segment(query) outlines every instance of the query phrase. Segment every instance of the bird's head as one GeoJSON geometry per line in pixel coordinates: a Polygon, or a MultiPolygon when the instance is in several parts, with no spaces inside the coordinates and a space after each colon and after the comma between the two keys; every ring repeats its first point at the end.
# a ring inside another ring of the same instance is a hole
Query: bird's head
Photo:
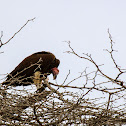
{"type": "Polygon", "coordinates": [[[58,74],[59,74],[59,71],[57,67],[55,67],[51,69],[51,71],[53,75],[53,79],[55,80],[56,79],[58,74]]]}

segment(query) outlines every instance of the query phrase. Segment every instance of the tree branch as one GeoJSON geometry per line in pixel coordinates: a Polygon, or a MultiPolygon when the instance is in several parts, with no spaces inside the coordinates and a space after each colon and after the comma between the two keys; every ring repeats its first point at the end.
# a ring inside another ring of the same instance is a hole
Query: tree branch
{"type": "Polygon", "coordinates": [[[1,31],[0,44],[0,48],[4,45],[10,42],[16,35],[17,34],[27,25],[30,21],[34,21],[35,18],[31,18],[33,19],[27,20],[27,21],[18,31],[14,33],[14,34],[9,40],[4,43],[3,43],[1,39],[2,39],[3,35],[3,31],[1,31]]]}

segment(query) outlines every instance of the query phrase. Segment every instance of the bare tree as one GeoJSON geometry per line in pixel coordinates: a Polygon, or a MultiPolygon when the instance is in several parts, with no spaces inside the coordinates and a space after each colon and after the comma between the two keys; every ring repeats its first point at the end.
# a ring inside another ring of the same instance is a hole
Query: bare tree
{"type": "MultiPolygon", "coordinates": [[[[83,53],[82,55],[77,54],[72,47],[70,42],[67,42],[70,51],[67,51],[67,53],[75,55],[77,57],[89,62],[94,65],[95,70],[88,72],[87,68],[77,77],[68,82],[67,81],[70,74],[70,70],[65,79],[61,84],[53,83],[47,81],[43,81],[43,85],[47,85],[41,88],[41,90],[33,92],[29,92],[25,89],[20,90],[16,89],[11,86],[3,86],[1,83],[0,94],[0,125],[6,125],[11,126],[16,125],[41,126],[55,126],[70,125],[75,124],[73,125],[96,126],[104,126],[106,125],[111,126],[122,125],[126,123],[126,96],[125,92],[126,90],[126,86],[125,81],[120,79],[121,75],[126,73],[126,70],[122,69],[117,63],[113,55],[114,51],[114,46],[113,48],[114,43],[111,35],[108,29],[108,33],[110,41],[110,50],[106,49],[110,56],[110,58],[115,66],[115,70],[118,70],[118,73],[114,79],[103,72],[101,66],[95,61],[91,55],[83,53]],[[97,97],[90,97],[94,93],[102,94],[97,97]],[[82,86],[74,85],[78,79],[82,86]],[[85,80],[83,85],[81,80],[82,78],[85,80]]],[[[27,21],[25,25],[17,32],[13,35],[11,39],[4,43],[3,43],[0,38],[1,46],[7,44],[27,23],[33,19],[27,21]]]]}

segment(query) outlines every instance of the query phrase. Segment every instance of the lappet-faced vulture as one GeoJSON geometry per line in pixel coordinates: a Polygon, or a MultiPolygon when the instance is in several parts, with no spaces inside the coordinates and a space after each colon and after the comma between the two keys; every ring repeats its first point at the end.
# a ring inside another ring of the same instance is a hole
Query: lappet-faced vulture
{"type": "Polygon", "coordinates": [[[40,83],[42,79],[39,78],[42,78],[44,75],[44,77],[48,77],[46,76],[52,73],[53,75],[53,79],[56,79],[57,75],[58,75],[59,71],[57,67],[59,66],[60,62],[52,53],[43,51],[42,52],[38,52],[31,55],[25,58],[10,74],[8,74],[6,81],[2,83],[4,84],[16,86],[24,85],[24,86],[32,84],[40,83]]]}

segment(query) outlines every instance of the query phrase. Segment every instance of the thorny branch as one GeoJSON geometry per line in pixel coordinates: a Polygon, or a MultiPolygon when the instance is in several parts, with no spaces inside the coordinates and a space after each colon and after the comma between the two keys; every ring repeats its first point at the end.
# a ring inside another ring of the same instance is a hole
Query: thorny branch
{"type": "Polygon", "coordinates": [[[116,50],[113,49],[113,45],[114,43],[112,39],[112,37],[109,31],[109,28],[108,31],[111,47],[111,50],[109,51],[106,49],[110,54],[112,60],[116,68],[118,69],[119,73],[116,78],[115,80],[117,80],[121,74],[122,76],[122,74],[126,72],[123,72],[119,66],[117,64],[114,57],[113,56],[113,52],[116,50]]]}
{"type": "MultiPolygon", "coordinates": [[[[115,69],[118,69],[119,73],[116,77],[116,79],[114,79],[105,74],[100,67],[94,60],[91,55],[83,53],[84,56],[80,56],[80,55],[76,53],[72,47],[70,42],[68,42],[68,45],[71,50],[66,52],[71,53],[78,57],[82,59],[87,60],[94,65],[95,70],[88,71],[87,67],[81,72],[79,76],[68,81],[70,77],[71,72],[69,71],[64,80],[64,81],[57,84],[49,82],[47,78],[42,82],[42,90],[30,92],[30,89],[25,89],[15,88],[11,86],[15,79],[21,83],[23,80],[14,76],[9,80],[10,84],[8,87],[1,85],[0,92],[0,125],[20,125],[39,126],[37,125],[44,126],[48,126],[71,125],[76,125],[95,126],[110,125],[116,126],[117,123],[121,125],[126,123],[126,103],[123,101],[126,101],[126,97],[125,90],[126,90],[125,81],[119,80],[119,76],[125,73],[117,64],[114,58],[113,53],[114,51],[112,38],[109,32],[109,37],[111,41],[110,43],[111,47],[111,51],[109,51],[110,56],[115,66],[115,69]],[[76,82],[78,80],[79,84],[76,82]]],[[[40,61],[42,60],[41,58],[38,62],[24,69],[22,72],[28,69],[34,65],[40,66],[40,61]]],[[[33,90],[34,87],[31,86],[33,90]]]]}
{"type": "MultiPolygon", "coordinates": [[[[123,81],[117,80],[118,78],[117,77],[121,74],[125,72],[121,72],[116,78],[117,79],[114,79],[110,77],[104,73],[102,71],[99,66],[99,65],[96,64],[96,63],[91,56],[91,55],[86,54],[82,53],[86,56],[81,56],[77,54],[71,46],[70,41],[69,41],[67,42],[69,47],[71,50],[71,52],[69,51],[67,51],[67,53],[71,53],[77,56],[78,57],[89,61],[89,62],[94,64],[97,69],[98,72],[102,74],[101,75],[108,79],[114,83],[115,83],[121,86],[126,89],[126,87],[124,84],[123,86],[123,81]]],[[[115,60],[114,59],[114,61],[115,61],[115,60]]]]}
{"type": "Polygon", "coordinates": [[[9,39],[7,39],[9,40],[3,43],[2,40],[3,35],[3,31],[1,31],[0,43],[0,47],[1,47],[6,44],[10,42],[22,29],[31,21],[34,21],[35,18],[31,18],[33,19],[27,20],[27,22],[16,32],[15,32],[13,36],[9,39]]]}

